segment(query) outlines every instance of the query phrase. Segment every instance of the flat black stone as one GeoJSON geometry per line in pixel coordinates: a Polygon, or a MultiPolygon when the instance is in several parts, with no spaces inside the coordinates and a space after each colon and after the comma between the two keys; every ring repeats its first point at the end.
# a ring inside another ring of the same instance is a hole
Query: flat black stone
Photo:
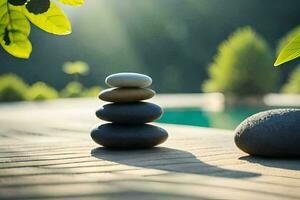
{"type": "Polygon", "coordinates": [[[265,156],[272,157],[300,157],[300,109],[275,109],[256,114],[248,118],[239,125],[235,131],[235,142],[238,147],[243,151],[251,155],[265,156]]]}
{"type": "Polygon", "coordinates": [[[108,148],[121,149],[137,149],[150,148],[160,144],[164,142],[168,137],[167,132],[163,129],[159,127],[147,124],[128,125],[122,124],[108,123],[99,126],[91,131],[91,137],[96,143],[108,148]]]}
{"type": "Polygon", "coordinates": [[[111,122],[120,123],[140,124],[143,123],[151,122],[159,118],[162,114],[162,108],[155,104],[146,102],[136,102],[132,103],[113,103],[104,105],[104,106],[97,111],[96,112],[96,116],[100,119],[111,122]]]}

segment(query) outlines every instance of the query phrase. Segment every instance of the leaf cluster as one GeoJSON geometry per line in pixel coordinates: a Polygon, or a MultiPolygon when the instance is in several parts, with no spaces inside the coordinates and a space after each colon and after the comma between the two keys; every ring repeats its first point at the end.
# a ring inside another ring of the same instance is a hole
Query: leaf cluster
{"type": "MultiPolygon", "coordinates": [[[[30,22],[41,29],[49,33],[57,35],[66,35],[71,33],[71,26],[69,21],[67,17],[64,13],[53,1],[49,0],[0,0],[0,42],[3,49],[12,55],[19,58],[29,58],[32,50],[32,45],[29,39],[30,29],[31,29],[30,22]]],[[[84,0],[57,0],[64,4],[75,6],[83,5],[84,0]]]]}

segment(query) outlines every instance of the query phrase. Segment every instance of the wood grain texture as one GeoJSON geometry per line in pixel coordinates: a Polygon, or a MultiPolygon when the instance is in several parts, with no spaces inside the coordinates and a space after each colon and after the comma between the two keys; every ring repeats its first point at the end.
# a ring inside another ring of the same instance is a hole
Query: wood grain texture
{"type": "Polygon", "coordinates": [[[0,199],[162,199],[205,199],[209,198],[230,199],[300,199],[300,159],[278,159],[254,158],[248,156],[236,148],[233,142],[233,131],[185,126],[158,124],[169,132],[169,138],[167,142],[158,147],[149,150],[127,151],[109,151],[98,146],[90,139],[90,129],[99,121],[94,115],[95,111],[99,106],[98,100],[61,100],[41,103],[22,103],[4,104],[0,106],[0,199]]]}

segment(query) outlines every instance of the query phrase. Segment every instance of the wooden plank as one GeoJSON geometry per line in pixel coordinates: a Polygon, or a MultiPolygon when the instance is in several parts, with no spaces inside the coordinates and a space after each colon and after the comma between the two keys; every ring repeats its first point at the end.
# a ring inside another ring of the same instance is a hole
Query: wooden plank
{"type": "Polygon", "coordinates": [[[68,100],[39,103],[19,103],[0,106],[0,199],[99,199],[99,197],[103,199],[197,199],[210,198],[233,199],[300,199],[300,159],[267,159],[250,157],[237,149],[233,142],[233,131],[204,128],[199,127],[158,124],[169,132],[170,137],[167,142],[159,147],[147,150],[129,151],[110,151],[97,146],[90,138],[89,134],[90,130],[98,121],[93,115],[98,106],[98,102],[86,99],[87,100],[68,100]]]}

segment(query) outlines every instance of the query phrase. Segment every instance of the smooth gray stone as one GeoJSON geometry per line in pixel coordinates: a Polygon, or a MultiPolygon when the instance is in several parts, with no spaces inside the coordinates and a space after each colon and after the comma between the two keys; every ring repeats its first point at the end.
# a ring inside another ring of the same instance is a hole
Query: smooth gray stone
{"type": "Polygon", "coordinates": [[[150,86],[152,83],[152,79],[148,76],[143,74],[133,73],[115,73],[117,74],[113,74],[107,77],[105,81],[108,86],[115,87],[131,87],[144,88],[150,86]]]}
{"type": "Polygon", "coordinates": [[[104,105],[104,106],[97,111],[96,112],[96,116],[100,119],[111,122],[120,123],[128,123],[135,124],[151,122],[157,119],[161,116],[163,111],[161,107],[155,104],[146,102],[135,102],[133,103],[112,103],[104,105]]]}
{"type": "Polygon", "coordinates": [[[91,131],[91,136],[94,141],[98,144],[108,148],[125,149],[135,149],[150,148],[160,144],[164,142],[168,137],[168,133],[163,129],[159,127],[147,124],[130,125],[109,123],[108,124],[104,124],[97,127],[91,131]]]}
{"type": "Polygon", "coordinates": [[[111,102],[133,102],[150,99],[151,98],[155,95],[155,91],[152,90],[147,88],[110,88],[100,92],[99,97],[100,100],[111,102]]]}
{"type": "Polygon", "coordinates": [[[245,120],[236,128],[235,133],[235,142],[238,147],[243,151],[251,155],[265,156],[272,157],[296,157],[300,156],[300,109],[275,109],[255,114],[245,120]]]}

